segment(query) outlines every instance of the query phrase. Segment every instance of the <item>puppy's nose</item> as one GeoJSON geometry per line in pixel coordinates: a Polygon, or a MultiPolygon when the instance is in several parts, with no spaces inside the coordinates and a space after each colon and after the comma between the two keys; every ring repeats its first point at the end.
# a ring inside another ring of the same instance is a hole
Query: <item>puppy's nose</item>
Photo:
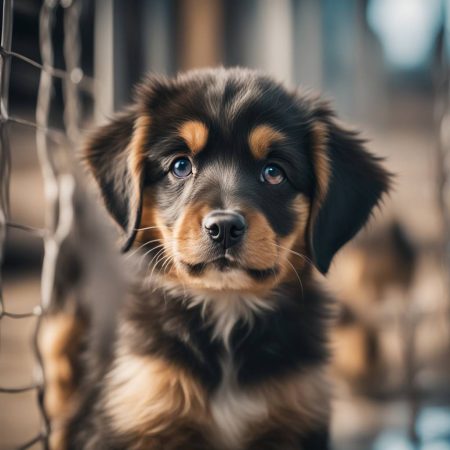
{"type": "Polygon", "coordinates": [[[217,243],[222,245],[225,250],[235,245],[241,241],[246,230],[247,226],[245,219],[241,214],[230,211],[223,211],[217,210],[211,212],[204,218],[203,225],[210,238],[217,243]]]}

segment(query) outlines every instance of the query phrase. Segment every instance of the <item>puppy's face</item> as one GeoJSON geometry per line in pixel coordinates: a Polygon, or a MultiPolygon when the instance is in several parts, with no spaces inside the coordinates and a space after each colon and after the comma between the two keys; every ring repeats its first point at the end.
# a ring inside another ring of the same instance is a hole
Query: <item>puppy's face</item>
{"type": "MultiPolygon", "coordinates": [[[[299,252],[304,252],[304,238],[309,211],[309,195],[312,183],[307,170],[307,157],[299,152],[292,152],[296,136],[290,135],[283,117],[256,117],[231,117],[228,124],[220,123],[219,117],[229,116],[233,103],[217,113],[217,119],[201,113],[194,116],[188,108],[164,119],[167,123],[174,122],[174,129],[166,128],[166,132],[148,155],[149,166],[159,169],[147,181],[144,193],[144,206],[140,227],[157,226],[158,233],[142,233],[138,240],[147,241],[160,238],[168,262],[166,274],[180,277],[184,281],[205,287],[242,289],[259,287],[274,283],[286,270],[288,252],[298,240],[299,252]]],[[[260,109],[261,105],[256,96],[252,105],[260,109]]]]}
{"type": "Polygon", "coordinates": [[[189,73],[174,80],[150,79],[138,89],[136,103],[132,109],[96,133],[87,145],[87,158],[101,188],[109,211],[126,232],[127,248],[133,243],[142,246],[152,271],[173,281],[209,289],[244,290],[258,291],[270,288],[285,278],[295,277],[311,259],[322,272],[326,271],[334,254],[362,225],[387,186],[388,177],[372,156],[365,151],[353,133],[345,131],[336,125],[332,113],[323,102],[299,97],[269,79],[248,71],[223,69],[189,73]]]}

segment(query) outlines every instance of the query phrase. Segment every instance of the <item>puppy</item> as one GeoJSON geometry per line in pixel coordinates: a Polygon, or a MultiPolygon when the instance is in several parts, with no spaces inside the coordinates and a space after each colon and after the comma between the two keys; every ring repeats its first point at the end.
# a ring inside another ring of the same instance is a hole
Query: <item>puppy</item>
{"type": "Polygon", "coordinates": [[[357,233],[387,190],[390,177],[376,158],[363,148],[363,140],[337,123],[333,111],[321,100],[288,89],[254,70],[222,69],[191,71],[172,79],[150,77],[137,88],[134,105],[94,133],[85,148],[85,158],[99,186],[107,209],[124,233],[123,251],[141,252],[145,267],[117,314],[118,325],[110,361],[84,384],[78,393],[77,411],[66,422],[63,447],[72,449],[195,450],[327,450],[330,412],[330,390],[326,375],[329,300],[314,280],[314,271],[327,272],[334,254],[357,233]]]}

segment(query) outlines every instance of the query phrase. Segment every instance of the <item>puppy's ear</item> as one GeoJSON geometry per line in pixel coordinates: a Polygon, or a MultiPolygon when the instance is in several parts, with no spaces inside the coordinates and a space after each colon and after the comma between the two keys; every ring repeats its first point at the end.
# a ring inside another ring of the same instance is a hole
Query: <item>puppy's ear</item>
{"type": "Polygon", "coordinates": [[[135,239],[136,229],[139,225],[142,205],[142,194],[145,160],[145,152],[150,124],[150,117],[133,110],[129,110],[116,116],[110,123],[97,129],[86,143],[84,149],[84,157],[98,184],[107,208],[112,216],[124,231],[125,235],[122,251],[127,251],[135,239]]]}
{"type": "Polygon", "coordinates": [[[310,218],[309,231],[310,252],[317,267],[323,273],[327,272],[334,254],[359,231],[368,219],[372,210],[378,203],[384,193],[388,190],[391,176],[380,164],[381,160],[370,153],[364,147],[364,143],[355,132],[346,130],[336,122],[333,113],[325,106],[316,116],[313,121],[311,131],[312,159],[314,168],[316,183],[310,218]]]}

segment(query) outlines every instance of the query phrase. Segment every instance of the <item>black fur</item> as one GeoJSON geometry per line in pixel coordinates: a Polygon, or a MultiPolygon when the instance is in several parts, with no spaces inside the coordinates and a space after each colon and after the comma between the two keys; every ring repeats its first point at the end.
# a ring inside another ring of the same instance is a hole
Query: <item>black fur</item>
{"type": "MultiPolygon", "coordinates": [[[[130,110],[117,116],[112,122],[104,126],[93,135],[86,145],[89,150],[88,164],[100,186],[104,201],[109,212],[116,221],[126,232],[126,239],[123,246],[125,252],[130,247],[135,235],[135,229],[138,225],[140,219],[141,199],[139,195],[133,187],[133,180],[127,162],[128,153],[127,149],[132,138],[134,124],[139,111],[130,110]]],[[[137,182],[142,185],[142,179],[137,182]]]]}
{"type": "MultiPolygon", "coordinates": [[[[279,240],[294,232],[299,212],[293,208],[294,201],[301,192],[313,205],[316,200],[317,183],[312,155],[312,127],[317,122],[324,124],[328,130],[327,152],[331,170],[331,178],[327,195],[316,220],[308,225],[312,235],[311,245],[302,248],[322,272],[326,272],[333,256],[362,226],[388,186],[389,177],[377,159],[364,150],[362,141],[354,134],[338,126],[330,109],[321,101],[289,91],[266,76],[242,69],[194,71],[173,79],[149,78],[138,88],[134,108],[96,133],[87,145],[86,158],[97,180],[110,213],[125,232],[127,247],[133,242],[139,222],[142,189],[148,187],[154,192],[155,205],[166,227],[173,227],[186,206],[201,201],[206,202],[214,209],[229,208],[237,199],[263,215],[279,240]],[[266,162],[254,159],[248,149],[248,132],[258,124],[268,124],[285,135],[287,140],[271,145],[270,160],[282,168],[288,177],[282,184],[272,186],[262,183],[259,175],[266,162]],[[177,133],[179,125],[187,120],[198,120],[205,124],[209,131],[206,146],[195,158],[196,176],[181,182],[168,175],[174,155],[188,154],[188,149],[177,133]],[[126,163],[130,150],[129,146],[136,118],[144,114],[152,118],[145,149],[145,163],[137,183],[126,163]],[[226,171],[237,169],[232,186],[224,183],[226,171]],[[139,185],[139,192],[132,188],[139,185]]],[[[242,319],[236,322],[230,335],[230,348],[214,336],[214,324],[206,320],[201,306],[189,307],[190,291],[177,295],[160,282],[149,286],[137,282],[119,315],[119,321],[128,323],[131,333],[117,336],[111,347],[126,345],[137,355],[152,355],[184,368],[213,396],[223,378],[221,359],[229,351],[239,385],[245,389],[285,376],[324,366],[328,358],[326,335],[329,301],[312,279],[312,267],[296,262],[302,280],[285,278],[260,295],[263,300],[275,306],[261,314],[256,314],[250,324],[242,319]]],[[[85,383],[84,400],[68,429],[69,449],[144,449],[140,436],[122,435],[112,428],[101,400],[107,368],[103,375],[85,383]]],[[[245,449],[315,450],[328,448],[327,423],[320,423],[308,432],[279,428],[264,430],[245,449]]],[[[183,447],[173,447],[168,437],[167,449],[216,449],[201,430],[188,429],[183,447]]],[[[246,268],[256,285],[278,275],[279,266],[262,270],[246,268]]],[[[201,279],[207,267],[205,262],[184,266],[191,276],[201,279]]],[[[207,255],[221,257],[217,250],[210,248],[207,255]]],[[[239,260],[239,249],[232,248],[230,254],[239,260]]],[[[197,245],[206,246],[208,237],[202,237],[197,245]]],[[[214,301],[215,292],[204,294],[214,301]]],[[[151,251],[157,247],[157,242],[145,249],[151,251]]]]}
{"type": "Polygon", "coordinates": [[[326,273],[333,257],[336,252],[360,230],[367,220],[373,208],[378,202],[381,196],[385,192],[389,179],[384,170],[379,166],[380,158],[374,157],[363,148],[364,141],[360,139],[355,132],[346,130],[338,126],[333,119],[333,114],[327,107],[321,107],[316,113],[317,118],[328,125],[329,157],[331,165],[331,178],[328,192],[315,224],[313,235],[313,255],[318,267],[321,272],[326,273]]]}

